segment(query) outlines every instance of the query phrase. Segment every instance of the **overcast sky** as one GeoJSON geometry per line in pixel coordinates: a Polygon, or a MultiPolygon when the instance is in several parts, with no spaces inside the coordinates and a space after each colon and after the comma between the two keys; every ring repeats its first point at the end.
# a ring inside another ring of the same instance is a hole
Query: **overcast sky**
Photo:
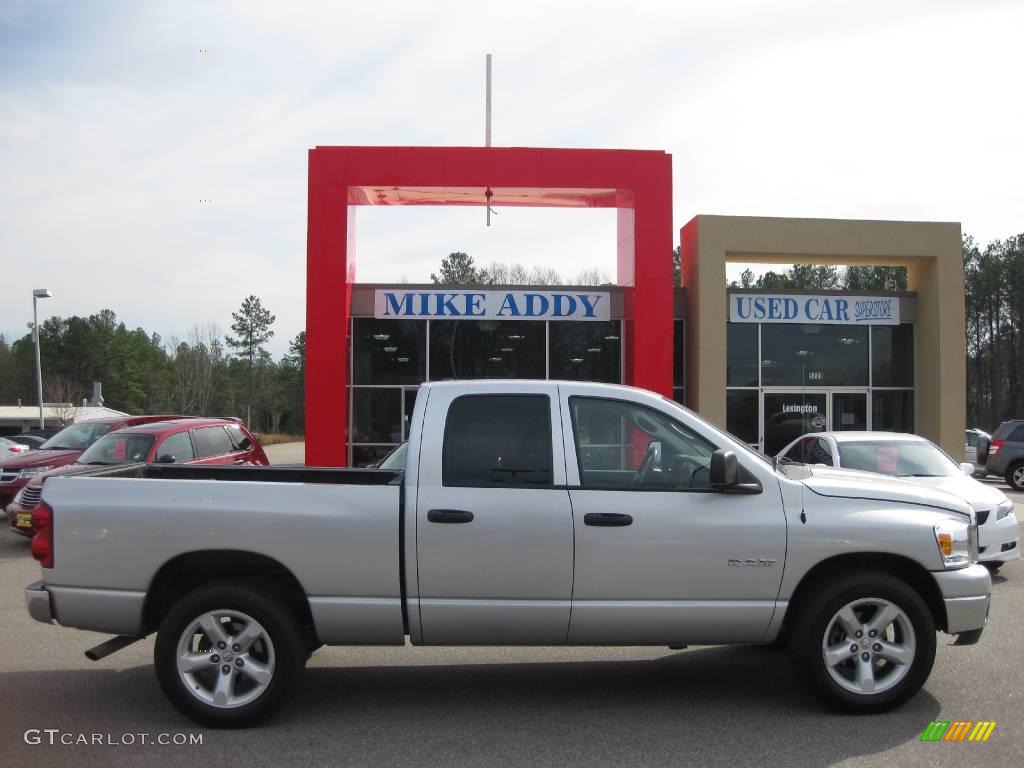
{"type": "MultiPolygon", "coordinates": [[[[185,335],[194,323],[216,322],[224,332],[243,297],[255,293],[276,316],[275,356],[303,326],[307,149],[317,145],[483,145],[484,53],[494,53],[494,145],[662,149],[673,154],[675,231],[699,213],[960,221],[981,242],[1024,231],[1024,162],[1021,40],[1024,4],[1016,0],[689,2],[479,2],[187,2],[0,0],[0,334],[20,336],[31,317],[31,288],[48,286],[55,295],[40,305],[44,317],[113,309],[126,324],[170,337],[185,335]]],[[[614,276],[614,212],[505,209],[487,230],[482,208],[360,208],[357,230],[359,280],[425,282],[446,253],[462,249],[484,264],[496,260],[552,265],[568,276],[594,265],[614,276]]]]}

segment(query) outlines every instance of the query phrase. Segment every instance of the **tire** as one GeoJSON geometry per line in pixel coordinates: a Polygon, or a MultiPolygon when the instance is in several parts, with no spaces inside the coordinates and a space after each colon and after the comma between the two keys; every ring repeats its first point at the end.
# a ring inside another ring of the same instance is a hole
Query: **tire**
{"type": "Polygon", "coordinates": [[[982,563],[989,571],[993,575],[999,572],[999,571],[1004,564],[1004,562],[1000,561],[990,561],[982,563]]]}
{"type": "Polygon", "coordinates": [[[1018,491],[1024,491],[1024,462],[1017,462],[1008,468],[1005,476],[1005,480],[1010,487],[1018,491]]]}
{"type": "Polygon", "coordinates": [[[286,701],[298,683],[307,658],[307,648],[294,615],[278,600],[234,584],[214,584],[189,593],[170,609],[160,624],[154,650],[154,664],[160,686],[171,703],[186,716],[203,725],[215,727],[245,727],[263,720],[286,701]]]}
{"type": "Polygon", "coordinates": [[[888,574],[873,572],[855,572],[840,577],[808,599],[798,614],[790,636],[790,653],[795,669],[808,687],[829,705],[844,712],[859,714],[884,712],[899,706],[915,695],[926,681],[933,665],[936,647],[935,625],[932,615],[920,595],[905,582],[888,574]],[[826,644],[835,655],[836,665],[830,665],[826,659],[826,644]],[[886,622],[880,627],[872,626],[877,618],[886,622]],[[869,634],[872,629],[881,633],[876,637],[869,634]]]}

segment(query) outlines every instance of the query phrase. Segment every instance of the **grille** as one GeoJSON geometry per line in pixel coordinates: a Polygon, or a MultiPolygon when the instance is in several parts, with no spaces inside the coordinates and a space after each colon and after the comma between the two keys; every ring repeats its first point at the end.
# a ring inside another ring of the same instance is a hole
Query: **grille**
{"type": "Polygon", "coordinates": [[[976,512],[977,522],[978,525],[984,525],[988,518],[990,514],[991,510],[976,512]]]}
{"type": "Polygon", "coordinates": [[[33,509],[39,504],[41,496],[41,487],[37,488],[26,487],[22,494],[21,505],[25,510],[33,509]]]}

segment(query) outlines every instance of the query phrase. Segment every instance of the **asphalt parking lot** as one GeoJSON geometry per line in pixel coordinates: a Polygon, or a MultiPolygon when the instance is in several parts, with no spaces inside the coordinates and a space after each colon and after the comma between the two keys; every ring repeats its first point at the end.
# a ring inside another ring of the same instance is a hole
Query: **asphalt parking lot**
{"type": "MultiPolygon", "coordinates": [[[[995,766],[1016,763],[1024,740],[1024,642],[1024,565],[1010,562],[995,579],[990,623],[979,645],[953,648],[942,634],[933,673],[924,690],[900,710],[881,716],[849,717],[826,712],[794,685],[784,651],[750,647],[568,649],[562,648],[323,648],[312,657],[297,698],[265,727],[239,732],[202,729],[176,712],[163,698],[151,669],[152,637],[96,663],[86,660],[82,652],[106,637],[32,622],[24,609],[22,587],[39,577],[24,540],[4,530],[0,540],[0,686],[0,766],[134,766],[196,764],[379,766],[734,766],[745,765],[822,766],[995,766]],[[919,738],[930,720],[995,720],[998,724],[987,743],[922,743],[919,738]],[[197,745],[142,744],[141,734],[154,741],[164,734],[203,738],[197,745]],[[79,741],[82,734],[114,743],[60,745],[60,739],[79,741]],[[44,729],[60,729],[52,746],[44,729]]],[[[1024,495],[1012,493],[1019,518],[1024,512],[1024,495]]]]}

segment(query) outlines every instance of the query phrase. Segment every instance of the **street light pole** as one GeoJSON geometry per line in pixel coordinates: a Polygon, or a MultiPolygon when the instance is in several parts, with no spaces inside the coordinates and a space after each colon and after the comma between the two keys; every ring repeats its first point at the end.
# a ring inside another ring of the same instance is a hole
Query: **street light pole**
{"type": "Polygon", "coordinates": [[[38,299],[51,297],[52,293],[47,289],[33,289],[33,334],[35,342],[36,376],[38,404],[39,410],[39,426],[40,430],[45,429],[45,421],[43,407],[43,393],[41,367],[40,338],[38,321],[37,306],[38,299]]]}

